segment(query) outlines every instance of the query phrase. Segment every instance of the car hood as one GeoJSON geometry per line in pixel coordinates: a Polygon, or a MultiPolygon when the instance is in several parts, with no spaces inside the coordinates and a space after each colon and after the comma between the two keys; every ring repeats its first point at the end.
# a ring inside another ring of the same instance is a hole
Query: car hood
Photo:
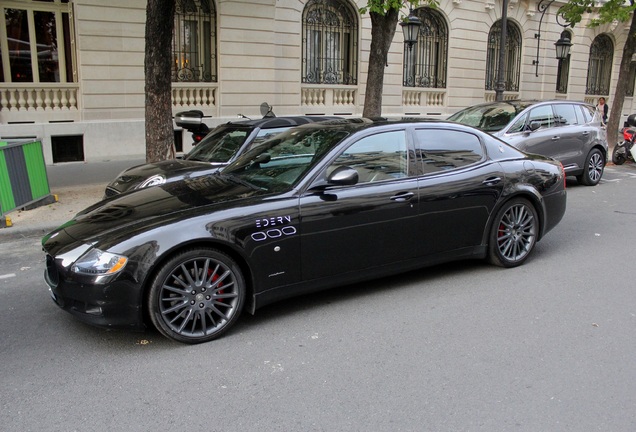
{"type": "Polygon", "coordinates": [[[123,192],[133,189],[145,180],[157,175],[163,175],[167,180],[173,177],[182,178],[193,177],[214,172],[224,165],[223,163],[213,163],[190,160],[176,159],[147,164],[132,167],[123,172],[112,182],[108,186],[117,190],[123,192]]]}
{"type": "Polygon", "coordinates": [[[64,231],[66,236],[87,243],[94,243],[104,238],[106,234],[112,235],[112,239],[122,235],[127,235],[137,230],[150,229],[172,221],[210,213],[215,210],[237,205],[237,202],[248,200],[269,194],[268,191],[242,183],[233,177],[217,175],[211,175],[192,179],[188,179],[159,186],[144,189],[107,199],[91,206],[77,214],[73,219],[45,236],[43,240],[43,245],[59,231],[64,231]]]}

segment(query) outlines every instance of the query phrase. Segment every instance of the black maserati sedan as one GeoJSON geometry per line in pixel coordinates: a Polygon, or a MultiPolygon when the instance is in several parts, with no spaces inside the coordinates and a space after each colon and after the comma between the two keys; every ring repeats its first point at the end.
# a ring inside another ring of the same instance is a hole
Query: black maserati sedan
{"type": "Polygon", "coordinates": [[[97,326],[141,329],[152,324],[166,337],[185,343],[201,343],[221,336],[235,323],[242,311],[252,313],[271,302],[309,292],[363,281],[453,260],[478,258],[506,268],[524,264],[541,238],[559,223],[566,209],[565,175],[561,164],[544,156],[526,155],[487,133],[456,123],[415,119],[385,120],[350,119],[315,123],[293,128],[248,151],[215,174],[175,182],[109,198],[86,209],[41,240],[46,256],[45,279],[55,304],[83,321],[97,326]]]}
{"type": "MultiPolygon", "coordinates": [[[[336,119],[336,117],[320,116],[298,116],[280,117],[270,116],[259,119],[254,119],[229,122],[218,126],[208,133],[191,151],[181,158],[134,166],[123,171],[112,181],[106,187],[104,197],[116,195],[133,190],[210,174],[218,170],[252,147],[272,136],[293,127],[308,123],[336,119]]],[[[178,120],[177,125],[182,126],[178,120]]]]}

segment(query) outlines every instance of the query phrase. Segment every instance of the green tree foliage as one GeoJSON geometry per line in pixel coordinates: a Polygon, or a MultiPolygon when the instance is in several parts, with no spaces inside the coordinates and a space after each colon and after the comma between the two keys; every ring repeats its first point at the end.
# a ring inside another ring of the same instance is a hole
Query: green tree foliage
{"type": "MultiPolygon", "coordinates": [[[[369,13],[372,25],[371,30],[371,40],[363,116],[373,118],[381,116],[384,73],[388,52],[395,33],[402,8],[408,7],[415,8],[421,4],[425,4],[434,7],[438,5],[438,0],[369,0],[366,6],[359,9],[362,14],[369,13]]],[[[401,18],[406,19],[406,15],[401,18]]]]}
{"type": "Polygon", "coordinates": [[[636,22],[634,18],[635,0],[607,0],[603,3],[593,0],[570,0],[559,11],[565,19],[574,26],[582,21],[584,17],[589,18],[588,27],[595,27],[616,21],[625,22],[631,21],[630,27],[623,51],[617,84],[613,97],[607,128],[608,143],[612,148],[617,141],[620,120],[629,78],[631,58],[636,51],[636,22]]]}

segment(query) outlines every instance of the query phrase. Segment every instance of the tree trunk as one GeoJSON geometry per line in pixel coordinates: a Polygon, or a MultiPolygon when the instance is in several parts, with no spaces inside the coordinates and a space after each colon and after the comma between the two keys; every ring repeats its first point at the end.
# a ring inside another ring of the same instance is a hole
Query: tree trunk
{"type": "Polygon", "coordinates": [[[372,25],[368,72],[363,113],[363,117],[374,118],[380,117],[382,113],[382,100],[384,72],[387,61],[388,52],[396,30],[399,12],[397,9],[391,9],[383,15],[374,12],[370,12],[370,16],[372,25]]]}
{"type": "Polygon", "coordinates": [[[630,65],[633,55],[636,51],[636,14],[633,14],[631,23],[628,35],[624,46],[617,84],[607,125],[607,134],[608,144],[610,148],[610,152],[616,144],[618,140],[618,134],[619,128],[623,126],[620,123],[625,96],[630,74],[630,65]]]}
{"type": "Polygon", "coordinates": [[[171,71],[171,52],[172,32],[175,9],[175,0],[148,0],[145,33],[145,127],[146,149],[146,162],[151,163],[167,159],[170,156],[174,157],[174,136],[172,118],[171,71]]]}

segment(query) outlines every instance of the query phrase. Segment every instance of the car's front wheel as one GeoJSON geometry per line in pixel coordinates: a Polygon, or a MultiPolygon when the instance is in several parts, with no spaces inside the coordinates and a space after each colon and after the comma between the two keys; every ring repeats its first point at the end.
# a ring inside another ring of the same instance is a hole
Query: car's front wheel
{"type": "Polygon", "coordinates": [[[601,152],[597,149],[593,149],[587,154],[583,173],[576,178],[578,182],[588,186],[593,186],[599,183],[604,171],[605,163],[605,158],[601,152]]]}
{"type": "Polygon", "coordinates": [[[153,279],[148,298],[148,306],[152,323],[164,336],[177,341],[191,344],[205,342],[218,338],[234,324],[241,312],[245,295],[245,283],[241,272],[235,261],[222,252],[208,248],[196,248],[180,252],[163,265],[153,279]]]}
{"type": "Polygon", "coordinates": [[[539,226],[538,217],[536,211],[530,202],[521,198],[517,198],[508,202],[500,209],[495,218],[490,232],[489,251],[489,262],[504,267],[514,267],[522,264],[528,257],[534,248],[537,238],[539,226]]]}

